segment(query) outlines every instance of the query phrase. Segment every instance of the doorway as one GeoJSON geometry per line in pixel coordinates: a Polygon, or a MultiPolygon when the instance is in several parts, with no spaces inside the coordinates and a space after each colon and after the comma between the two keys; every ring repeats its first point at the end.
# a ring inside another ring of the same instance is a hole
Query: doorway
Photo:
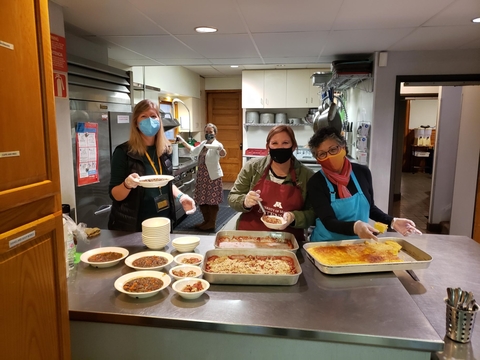
{"type": "Polygon", "coordinates": [[[218,130],[218,139],[223,145],[228,154],[220,160],[220,163],[224,174],[223,178],[223,182],[233,182],[235,181],[242,166],[242,118],[241,95],[241,90],[224,90],[220,91],[207,91],[207,123],[212,123],[216,125],[218,130]]]}
{"type": "Polygon", "coordinates": [[[428,75],[424,76],[397,76],[396,85],[392,163],[391,173],[389,211],[395,216],[412,217],[412,213],[406,212],[400,213],[401,209],[406,207],[395,203],[400,197],[404,196],[405,186],[402,182],[402,174],[411,175],[401,171],[404,164],[403,155],[405,151],[405,146],[408,141],[408,128],[406,124],[406,102],[400,91],[401,83],[405,82],[413,86],[441,86],[442,97],[439,103],[440,122],[437,129],[436,138],[443,141],[435,141],[435,159],[442,153],[441,160],[433,168],[430,192],[430,201],[425,201],[424,206],[428,202],[427,224],[427,230],[432,233],[448,233],[449,224],[452,214],[453,193],[455,178],[455,174],[456,158],[458,143],[458,133],[462,111],[461,100],[463,85],[473,85],[472,80],[478,81],[479,77],[474,75],[467,76],[463,75],[428,75]],[[441,115],[445,113],[449,116],[441,115]]]}

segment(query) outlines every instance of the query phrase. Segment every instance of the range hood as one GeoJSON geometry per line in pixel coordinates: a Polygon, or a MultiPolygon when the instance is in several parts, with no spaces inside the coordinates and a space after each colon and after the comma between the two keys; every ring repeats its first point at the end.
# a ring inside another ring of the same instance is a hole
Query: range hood
{"type": "Polygon", "coordinates": [[[160,109],[160,113],[162,121],[163,126],[165,131],[167,131],[179,126],[180,126],[180,124],[178,120],[172,117],[173,116],[169,113],[166,113],[161,110],[160,109]]]}

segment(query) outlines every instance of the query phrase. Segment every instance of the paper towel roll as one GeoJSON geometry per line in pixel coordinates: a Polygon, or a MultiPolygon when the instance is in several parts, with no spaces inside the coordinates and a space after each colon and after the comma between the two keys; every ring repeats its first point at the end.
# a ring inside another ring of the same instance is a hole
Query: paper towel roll
{"type": "Polygon", "coordinates": [[[172,144],[172,150],[173,148],[172,157],[172,163],[173,167],[178,167],[179,165],[179,157],[178,148],[178,144],[172,144]]]}

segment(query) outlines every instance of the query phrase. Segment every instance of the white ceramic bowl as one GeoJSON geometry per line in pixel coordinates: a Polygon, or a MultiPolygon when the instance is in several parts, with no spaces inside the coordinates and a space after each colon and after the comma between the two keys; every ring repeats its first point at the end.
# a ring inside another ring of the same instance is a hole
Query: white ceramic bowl
{"type": "Polygon", "coordinates": [[[134,298],[145,298],[150,297],[155,295],[170,285],[171,279],[169,275],[162,272],[156,271],[136,271],[124,275],[120,277],[115,281],[114,286],[118,291],[126,294],[134,298]],[[158,289],[153,291],[147,292],[129,292],[123,289],[124,284],[125,284],[129,281],[141,277],[154,277],[159,279],[163,281],[162,286],[158,289]]]}
{"type": "Polygon", "coordinates": [[[154,250],[158,250],[163,248],[168,244],[170,240],[170,236],[154,237],[147,237],[143,235],[142,236],[142,242],[150,249],[154,250]]]}
{"type": "Polygon", "coordinates": [[[162,187],[168,184],[168,182],[174,179],[174,177],[170,175],[149,175],[145,176],[141,176],[137,181],[139,185],[143,187],[148,188],[162,187]]]}
{"type": "Polygon", "coordinates": [[[204,256],[200,254],[194,253],[184,253],[176,256],[175,255],[174,261],[176,264],[181,265],[194,265],[198,266],[203,262],[204,256]],[[182,261],[187,258],[188,258],[190,258],[188,259],[194,258],[198,259],[198,262],[194,263],[186,263],[182,261]]]}
{"type": "Polygon", "coordinates": [[[165,267],[169,265],[173,262],[173,256],[170,254],[165,252],[155,251],[145,251],[143,252],[138,253],[128,256],[125,260],[125,264],[130,267],[137,270],[160,270],[165,267]],[[158,256],[167,259],[167,263],[164,264],[159,266],[147,267],[133,266],[133,262],[138,259],[147,256],[158,256]]]}
{"type": "Polygon", "coordinates": [[[261,217],[261,221],[263,222],[265,226],[271,229],[278,230],[285,224],[285,220],[282,217],[270,215],[265,215],[261,217]],[[264,218],[266,216],[282,221],[281,222],[280,224],[276,224],[265,221],[264,218]]]}
{"type": "Polygon", "coordinates": [[[195,299],[200,297],[210,286],[209,282],[203,279],[195,278],[183,278],[173,283],[172,287],[174,291],[182,297],[186,299],[195,299]],[[193,292],[187,292],[181,291],[188,285],[193,285],[199,282],[202,284],[203,289],[199,291],[193,292]]]}
{"type": "Polygon", "coordinates": [[[102,248],[97,248],[87,251],[80,256],[80,260],[85,263],[89,264],[93,267],[100,268],[110,267],[117,264],[128,256],[129,252],[128,250],[120,247],[100,247],[102,248]],[[121,258],[115,260],[103,262],[92,262],[87,259],[93,255],[104,253],[108,252],[117,252],[122,254],[121,258]]]}
{"type": "Polygon", "coordinates": [[[187,277],[196,278],[200,278],[203,274],[202,270],[199,266],[191,265],[180,265],[172,267],[169,271],[169,275],[176,280],[184,279],[187,277]],[[179,270],[183,271],[186,275],[188,271],[194,271],[196,275],[192,276],[193,275],[187,276],[179,276],[174,274],[173,272],[179,270]]]}
{"type": "Polygon", "coordinates": [[[186,252],[192,252],[200,243],[200,238],[195,236],[185,236],[183,237],[178,237],[172,240],[172,246],[178,251],[183,253],[186,252]]]}
{"type": "Polygon", "coordinates": [[[142,224],[142,230],[148,230],[148,228],[156,228],[168,226],[169,229],[170,225],[170,220],[169,218],[161,217],[153,217],[155,218],[150,218],[143,221],[142,224]]]}
{"type": "Polygon", "coordinates": [[[204,146],[208,149],[218,150],[218,145],[210,144],[205,144],[204,146]]]}

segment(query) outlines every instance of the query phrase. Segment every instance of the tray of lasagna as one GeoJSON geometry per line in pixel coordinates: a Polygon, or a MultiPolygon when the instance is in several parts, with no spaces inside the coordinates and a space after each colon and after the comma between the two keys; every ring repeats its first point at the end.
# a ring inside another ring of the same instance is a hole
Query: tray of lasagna
{"type": "Polygon", "coordinates": [[[204,279],[213,284],[256,285],[292,285],[296,284],[302,271],[301,267],[295,254],[291,251],[279,249],[214,249],[206,252],[202,267],[204,279]]]}
{"type": "Polygon", "coordinates": [[[295,252],[298,250],[299,246],[297,241],[294,235],[286,232],[276,231],[249,231],[230,230],[226,231],[221,231],[217,232],[214,244],[215,248],[226,249],[270,249],[287,250],[295,252]]]}
{"type": "Polygon", "coordinates": [[[328,274],[347,274],[401,270],[406,270],[423,269],[428,268],[432,260],[431,256],[413,245],[404,239],[391,237],[393,238],[379,238],[378,242],[371,240],[360,239],[358,240],[348,240],[306,243],[303,246],[308,257],[321,272],[328,274]]]}

